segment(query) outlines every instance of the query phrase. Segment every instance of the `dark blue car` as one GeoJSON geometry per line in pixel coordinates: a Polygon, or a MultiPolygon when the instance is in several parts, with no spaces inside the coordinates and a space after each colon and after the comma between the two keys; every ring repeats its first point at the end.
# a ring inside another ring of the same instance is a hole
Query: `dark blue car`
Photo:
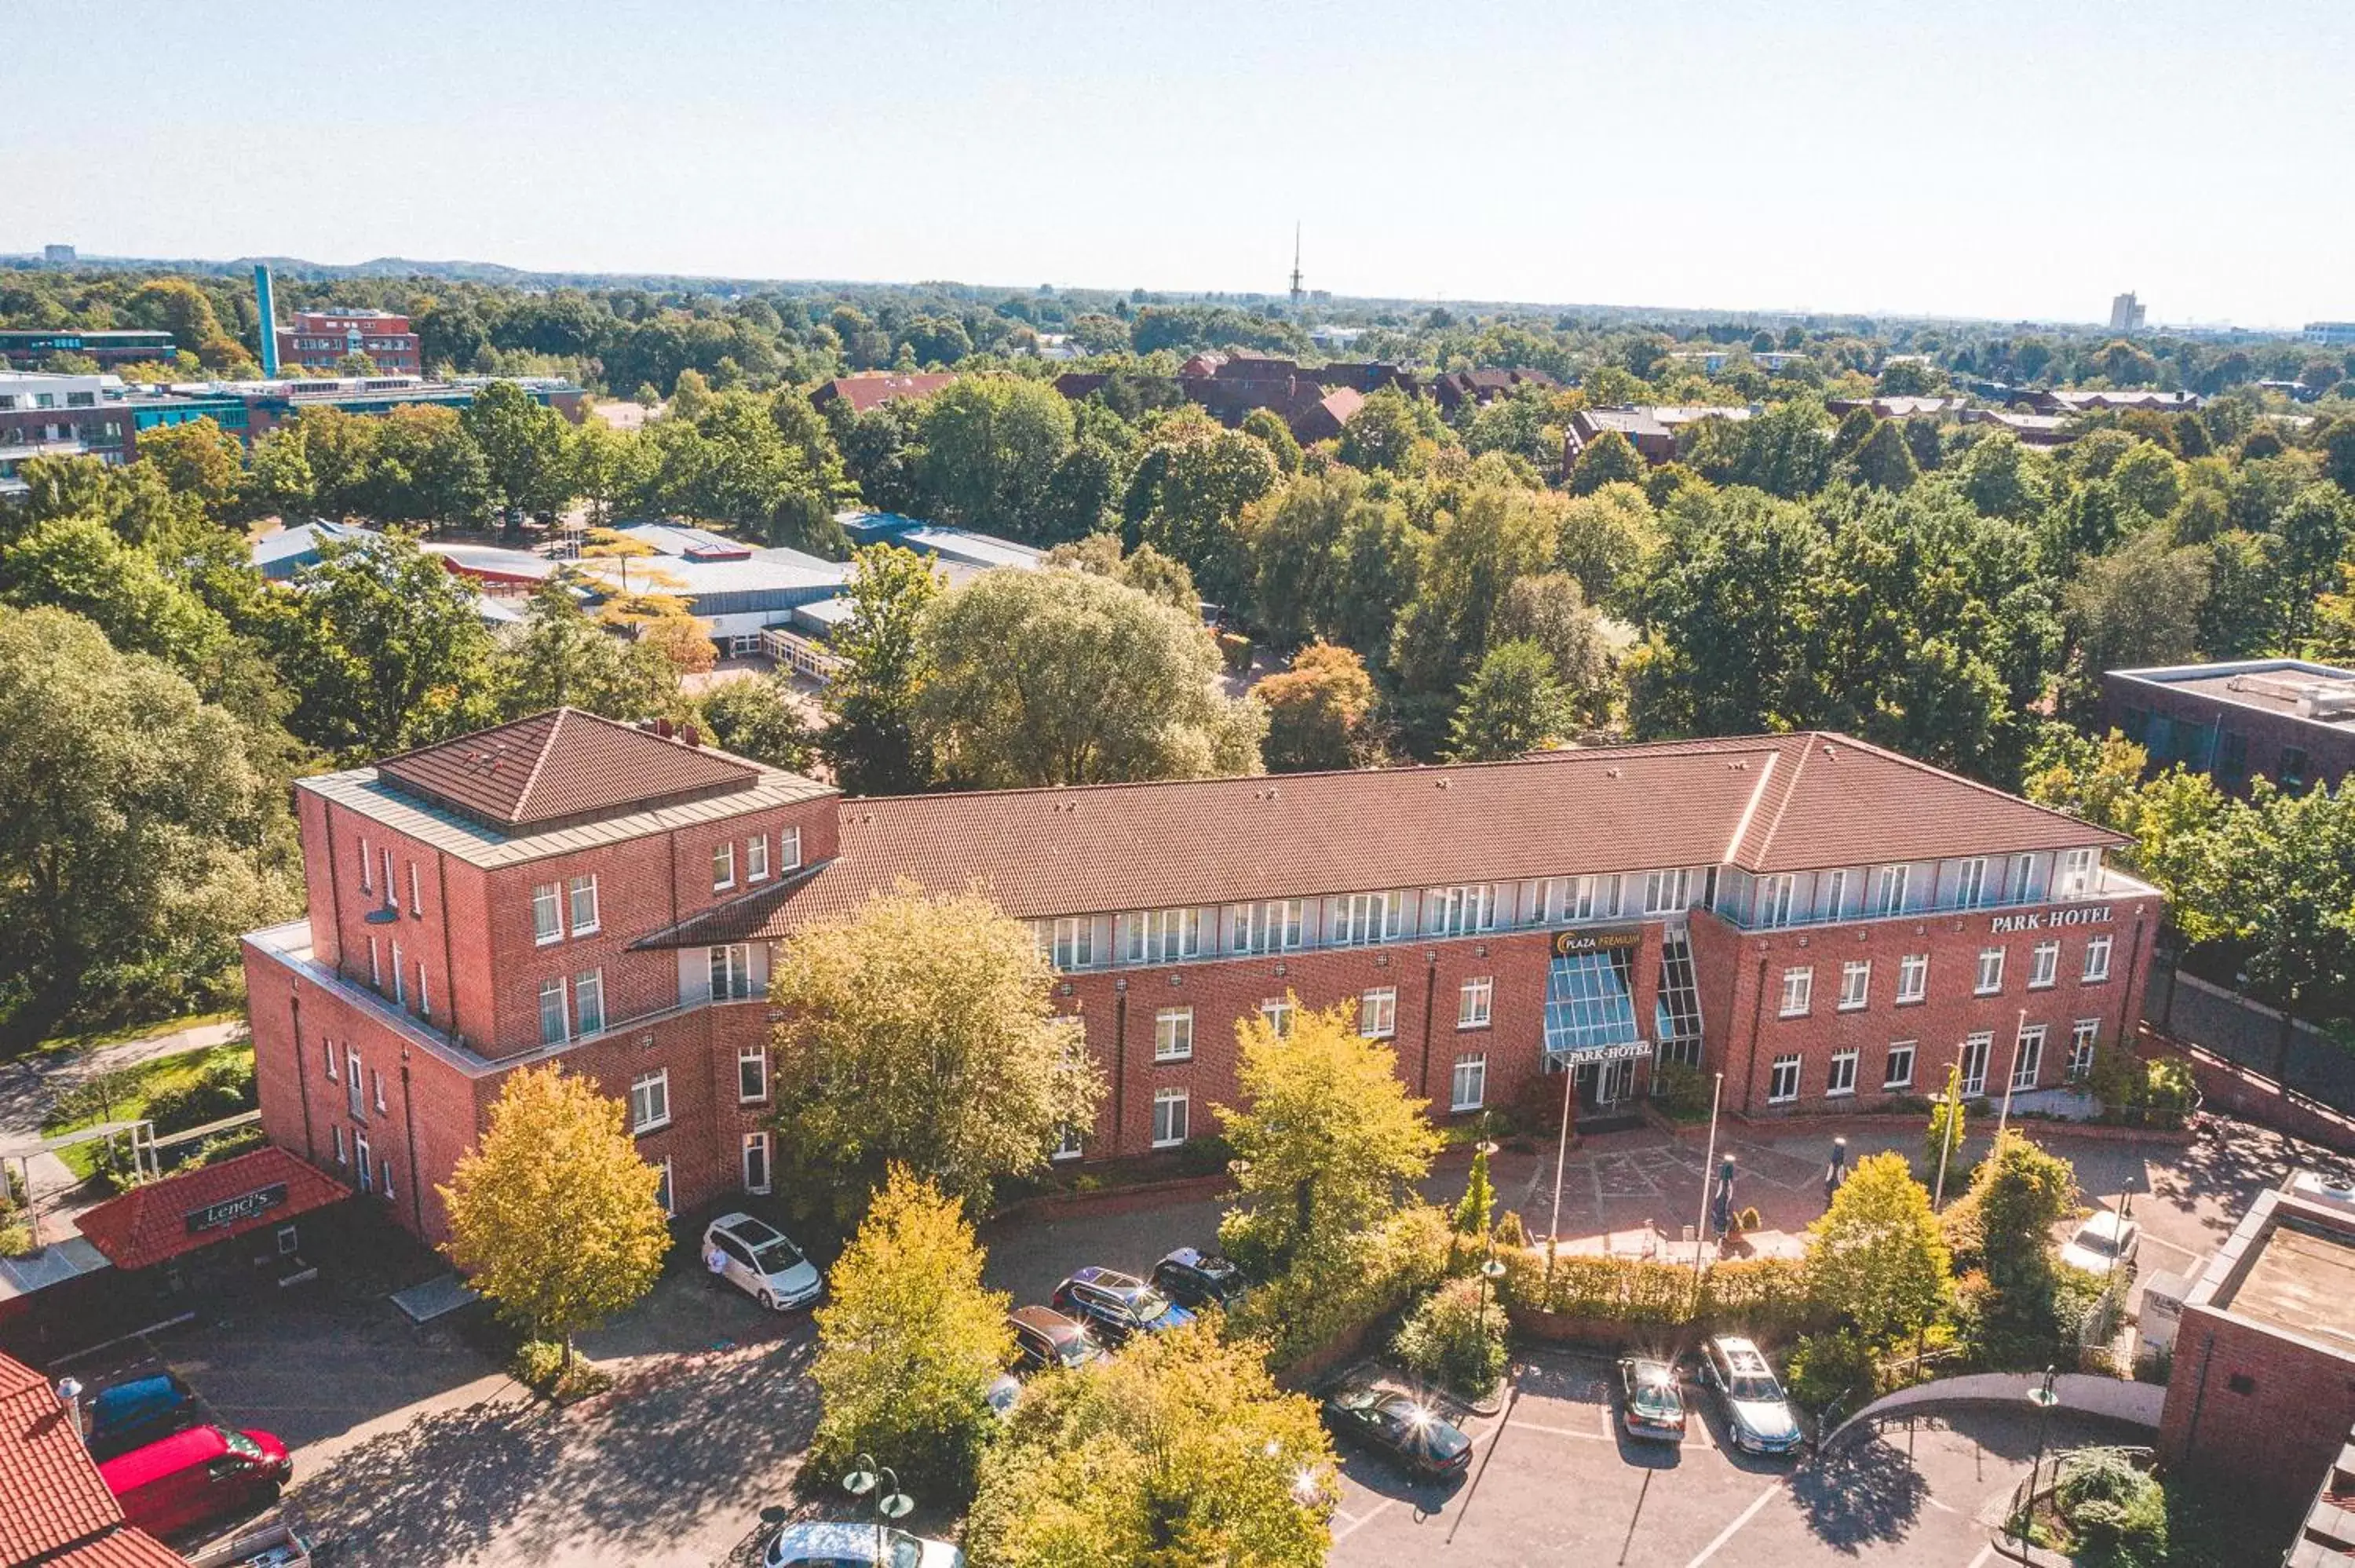
{"type": "Polygon", "coordinates": [[[166,1373],[115,1384],[89,1397],[90,1448],[93,1459],[102,1462],[197,1425],[202,1418],[194,1393],[177,1376],[166,1373]]]}
{"type": "Polygon", "coordinates": [[[1117,1347],[1136,1332],[1162,1332],[1192,1322],[1193,1315],[1132,1275],[1092,1265],[1077,1270],[1056,1288],[1051,1300],[1055,1308],[1087,1326],[1100,1340],[1117,1347]]]}

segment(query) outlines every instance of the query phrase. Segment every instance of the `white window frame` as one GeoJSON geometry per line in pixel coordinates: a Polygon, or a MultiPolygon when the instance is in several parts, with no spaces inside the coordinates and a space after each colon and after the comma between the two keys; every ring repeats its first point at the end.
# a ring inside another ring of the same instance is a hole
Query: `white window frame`
{"type": "Polygon", "coordinates": [[[1970,1097],[1979,1097],[1985,1095],[1988,1074],[1991,1070],[1993,1032],[1980,1031],[1966,1036],[1961,1054],[1962,1075],[1959,1092],[1970,1097]],[[1976,1074],[1971,1070],[1975,1060],[1977,1066],[1976,1074]]]}
{"type": "Polygon", "coordinates": [[[1185,1088],[1163,1088],[1156,1091],[1154,1097],[1151,1147],[1157,1150],[1178,1147],[1187,1141],[1190,1134],[1190,1094],[1185,1088]]]}
{"type": "Polygon", "coordinates": [[[1796,907],[1796,876],[1792,874],[1777,874],[1762,879],[1758,885],[1754,924],[1762,927],[1779,927],[1792,923],[1796,907]]]}
{"type": "Polygon", "coordinates": [[[2007,896],[2014,903],[2026,902],[2032,883],[2037,856],[2030,852],[2013,855],[2007,896]]]}
{"type": "Polygon", "coordinates": [[[1125,958],[1131,964],[1160,964],[1190,960],[1201,957],[1201,909],[1189,906],[1133,911],[1126,919],[1125,958]]]}
{"type": "Polygon", "coordinates": [[[373,933],[368,937],[369,967],[369,987],[380,992],[382,988],[380,954],[378,939],[373,933]]]}
{"type": "Polygon", "coordinates": [[[567,982],[561,976],[541,980],[538,993],[538,1001],[542,1045],[560,1044],[569,1040],[570,1013],[567,982]],[[551,1035],[551,1023],[557,1032],[551,1035]]]}
{"type": "Polygon", "coordinates": [[[372,1097],[375,1112],[380,1115],[387,1113],[387,1106],[384,1089],[384,1078],[380,1070],[373,1070],[371,1077],[372,1097]]]}
{"type": "Polygon", "coordinates": [[[1451,1111],[1456,1113],[1476,1111],[1484,1108],[1487,1064],[1487,1053],[1466,1053],[1456,1055],[1451,1073],[1451,1111]]]}
{"type": "Polygon", "coordinates": [[[1614,917],[1617,914],[1620,890],[1617,874],[1577,876],[1572,903],[1564,911],[1564,918],[1572,922],[1614,917]]]}
{"type": "Polygon", "coordinates": [[[1424,935],[1448,937],[1477,934],[1494,929],[1495,887],[1491,884],[1458,885],[1429,888],[1423,894],[1423,927],[1424,935]]]}
{"type": "Polygon", "coordinates": [[[430,1021],[432,1017],[432,1010],[427,967],[424,959],[420,959],[416,966],[417,986],[417,1008],[420,1018],[430,1021]]]}
{"type": "Polygon", "coordinates": [[[1397,994],[1395,987],[1376,987],[1361,991],[1359,1033],[1361,1037],[1370,1039],[1395,1039],[1397,1024],[1397,994]]]}
{"type": "Polygon", "coordinates": [[[1095,963],[1093,939],[1096,923],[1092,916],[1057,917],[1042,924],[1048,927],[1050,962],[1056,969],[1065,971],[1092,968],[1095,963]]]}
{"type": "Polygon", "coordinates": [[[2067,1082],[2083,1083],[2090,1076],[2098,1047],[2101,1020],[2097,1018],[2075,1020],[2072,1029],[2067,1082]]]}
{"type": "Polygon", "coordinates": [[[2062,851],[2052,894],[2056,899],[2071,899],[2087,896],[2094,891],[2094,879],[2098,870],[2099,852],[2089,847],[2062,851]]]}
{"type": "Polygon", "coordinates": [[[2029,990],[2047,989],[2056,985],[2061,948],[2061,944],[2057,939],[2036,943],[2031,949],[2031,967],[2027,984],[2029,990]]]}
{"type": "Polygon", "coordinates": [[[1085,1134],[1083,1129],[1075,1124],[1066,1123],[1058,1128],[1058,1141],[1049,1157],[1055,1161],[1066,1161],[1083,1158],[1085,1134]]]}
{"type": "Polygon", "coordinates": [[[1799,1054],[1792,1053],[1776,1056],[1771,1062],[1766,1104],[1773,1105],[1794,1103],[1799,1098],[1803,1058],[1799,1054]]]}
{"type": "Polygon", "coordinates": [[[2110,977],[2114,949],[2114,938],[2106,934],[2091,938],[2087,942],[2082,973],[2083,982],[2089,983],[2106,981],[2110,977]]]}
{"type": "Polygon", "coordinates": [[[355,1128],[353,1135],[353,1149],[356,1185],[359,1192],[372,1192],[371,1150],[369,1142],[363,1131],[355,1128]]]}
{"type": "Polygon", "coordinates": [[[1884,1058],[1884,1075],[1881,1086],[1884,1092],[1908,1089],[1913,1086],[1918,1056],[1918,1042],[1914,1040],[1891,1042],[1884,1058]],[[1903,1071],[1902,1076],[1896,1072],[1896,1065],[1902,1058],[1903,1071]]]}
{"type": "Polygon", "coordinates": [[[404,955],[401,944],[397,939],[389,945],[393,982],[393,999],[397,1007],[406,1008],[408,1004],[408,992],[404,955]]]}
{"type": "Polygon", "coordinates": [[[1826,1093],[1826,1097],[1850,1097],[1856,1093],[1860,1054],[1858,1048],[1851,1047],[1832,1054],[1828,1062],[1826,1093]]]}
{"type": "Polygon", "coordinates": [[[770,1064],[768,1049],[765,1044],[740,1045],[737,1061],[737,1097],[739,1105],[765,1103],[770,1096],[770,1064]],[[745,1092],[748,1065],[756,1066],[757,1091],[750,1094],[745,1092]]]}
{"type": "Polygon", "coordinates": [[[1973,909],[1980,906],[1986,898],[1988,862],[1985,856],[1976,856],[1961,860],[1957,889],[1957,907],[1973,909]]]}
{"type": "Polygon", "coordinates": [[[742,1134],[740,1145],[740,1177],[743,1191],[753,1195],[768,1195],[773,1189],[774,1173],[772,1135],[765,1129],[742,1134]],[[756,1185],[753,1180],[752,1165],[757,1150],[762,1179],[756,1185]]]}
{"type": "Polygon", "coordinates": [[[1493,1014],[1494,978],[1483,976],[1465,980],[1459,989],[1459,1006],[1457,1024],[1459,1031],[1485,1030],[1490,1027],[1493,1014]]]}
{"type": "Polygon", "coordinates": [[[346,1166],[348,1162],[343,1125],[339,1123],[331,1124],[335,1161],[339,1166],[346,1166]]]}
{"type": "Polygon", "coordinates": [[[1977,956],[1974,985],[1974,996],[1986,996],[2000,994],[2002,991],[2007,949],[2001,947],[1982,948],[1977,956]]]}
{"type": "Polygon", "coordinates": [[[532,890],[532,912],[535,946],[546,946],[561,940],[563,937],[562,908],[562,885],[555,882],[535,885],[532,890]]]}
{"type": "Polygon", "coordinates": [[[780,874],[797,869],[802,864],[801,829],[797,825],[779,829],[777,834],[777,853],[776,863],[780,874]]]}
{"type": "Polygon", "coordinates": [[[1876,916],[1884,916],[1903,913],[1910,878],[1910,863],[1898,863],[1876,868],[1872,910],[1876,916]]]}
{"type": "Polygon", "coordinates": [[[736,846],[731,839],[714,845],[711,855],[712,877],[712,890],[715,894],[733,889],[736,885],[736,846]]]}
{"type": "Polygon", "coordinates": [[[417,863],[413,859],[407,863],[410,901],[410,913],[412,917],[421,917],[421,902],[420,887],[420,874],[417,863]]]}
{"type": "Polygon", "coordinates": [[[1193,1054],[1194,1009],[1188,1005],[1161,1008],[1156,1012],[1154,1060],[1157,1064],[1189,1061],[1193,1054]]]}
{"type": "Polygon", "coordinates": [[[1368,946],[1393,940],[1402,934],[1404,895],[1392,891],[1339,895],[1335,901],[1336,920],[1332,944],[1338,946],[1368,946]]]}
{"type": "Polygon", "coordinates": [[[1263,999],[1257,1009],[1272,1033],[1278,1039],[1290,1038],[1296,1006],[1291,997],[1263,999]]]}
{"type": "Polygon", "coordinates": [[[601,907],[597,875],[593,873],[571,876],[565,887],[566,911],[569,920],[570,935],[576,938],[593,934],[601,929],[601,907]],[[583,896],[585,893],[586,915],[583,918],[583,896]]]}
{"type": "Polygon", "coordinates": [[[1668,915],[1679,912],[1688,907],[1689,901],[1690,868],[1671,868],[1646,873],[1643,913],[1648,916],[1668,915]]]}
{"type": "Polygon", "coordinates": [[[1843,916],[1849,872],[1841,867],[1824,874],[1820,903],[1823,917],[1829,920],[1838,920],[1843,916]]]}
{"type": "Polygon", "coordinates": [[[707,949],[707,981],[714,1001],[752,1000],[755,996],[750,944],[746,943],[714,944],[707,949]],[[736,982],[740,969],[738,956],[741,956],[741,971],[743,983],[741,991],[736,982]]]}
{"type": "Polygon", "coordinates": [[[359,863],[361,874],[360,892],[373,895],[374,890],[373,864],[370,845],[365,835],[357,838],[359,863]]]}
{"type": "Polygon", "coordinates": [[[1807,1016],[1811,1009],[1813,966],[1791,966],[1785,968],[1782,977],[1778,1017],[1787,1019],[1807,1016]]]}
{"type": "Polygon", "coordinates": [[[340,1083],[338,1061],[338,1048],[334,1040],[323,1037],[326,1080],[332,1083],[340,1083]]]}
{"type": "Polygon", "coordinates": [[[1845,1012],[1861,1010],[1869,1005],[1872,962],[1870,959],[1843,960],[1838,1011],[1845,1012]]]}
{"type": "Polygon", "coordinates": [[[347,1043],[346,1046],[346,1107],[350,1115],[357,1120],[365,1120],[367,1113],[367,1106],[362,1058],[357,1047],[347,1043]]]}
{"type": "Polygon", "coordinates": [[[2012,1062],[2010,1065],[2010,1087],[2015,1092],[2032,1090],[2041,1073],[2043,1050],[2049,1037],[2047,1026],[2041,1023],[2031,1023],[2019,1030],[2016,1035],[2012,1062]]]}
{"type": "Polygon", "coordinates": [[[676,1217],[676,1192],[671,1158],[666,1156],[655,1165],[659,1174],[656,1193],[657,1202],[666,1219],[676,1217]]]}
{"type": "Polygon", "coordinates": [[[769,876],[769,841],[764,833],[753,835],[746,841],[746,882],[750,884],[766,881],[769,876]]]}
{"type": "Polygon", "coordinates": [[[1901,1004],[1923,1002],[1926,998],[1930,959],[1928,953],[1904,955],[1901,956],[1895,1001],[1901,1004]]]}
{"type": "Polygon", "coordinates": [[[572,997],[575,1022],[575,1038],[584,1038],[603,1033],[610,1022],[604,999],[602,969],[577,972],[572,980],[572,997]]]}
{"type": "Polygon", "coordinates": [[[667,1068],[656,1068],[636,1075],[632,1080],[628,1098],[632,1136],[640,1136],[658,1130],[670,1125],[671,1114],[667,1068]]]}

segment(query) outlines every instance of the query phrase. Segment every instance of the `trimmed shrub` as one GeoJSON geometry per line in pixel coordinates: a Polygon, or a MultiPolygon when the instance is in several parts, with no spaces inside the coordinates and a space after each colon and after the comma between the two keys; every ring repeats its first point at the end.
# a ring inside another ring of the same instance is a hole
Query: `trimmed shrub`
{"type": "Polygon", "coordinates": [[[1765,1258],[1721,1261],[1705,1271],[1699,1302],[1694,1301],[1693,1272],[1688,1266],[1583,1254],[1557,1255],[1549,1288],[1543,1248],[1498,1254],[1508,1266],[1500,1295],[1511,1305],[1573,1317],[1646,1324],[1679,1325],[1700,1319],[1737,1320],[1764,1337],[1779,1338],[1819,1326],[1820,1315],[1809,1301],[1802,1263],[1794,1259],[1765,1258]]]}
{"type": "Polygon", "coordinates": [[[1496,1390],[1507,1366],[1507,1319],[1501,1305],[1489,1297],[1477,1277],[1449,1279],[1421,1303],[1392,1340],[1392,1351],[1406,1367],[1466,1398],[1482,1399],[1496,1390]]]}
{"type": "Polygon", "coordinates": [[[1373,1230],[1358,1234],[1327,1254],[1295,1259],[1290,1267],[1248,1293],[1229,1316],[1234,1335],[1268,1340],[1268,1366],[1276,1372],[1321,1349],[1351,1330],[1382,1317],[1436,1283],[1444,1272],[1452,1233],[1442,1212],[1425,1204],[1400,1212],[1373,1230]]]}
{"type": "Polygon", "coordinates": [[[1869,1346],[1855,1331],[1845,1329],[1802,1338],[1794,1347],[1786,1362],[1788,1393],[1802,1404],[1819,1414],[1837,1404],[1848,1408],[1875,1396],[1879,1380],[1877,1363],[1869,1346]]]}

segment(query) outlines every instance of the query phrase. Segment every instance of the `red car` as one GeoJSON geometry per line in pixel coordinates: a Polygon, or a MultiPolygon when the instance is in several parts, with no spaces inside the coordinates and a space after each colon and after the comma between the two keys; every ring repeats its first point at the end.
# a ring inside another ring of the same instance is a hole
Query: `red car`
{"type": "Polygon", "coordinates": [[[291,1476],[291,1460],[282,1442],[269,1433],[206,1425],[193,1427],[110,1459],[100,1467],[101,1476],[120,1504],[129,1523],[156,1535],[170,1535],[228,1518],[274,1499],[291,1476]]]}

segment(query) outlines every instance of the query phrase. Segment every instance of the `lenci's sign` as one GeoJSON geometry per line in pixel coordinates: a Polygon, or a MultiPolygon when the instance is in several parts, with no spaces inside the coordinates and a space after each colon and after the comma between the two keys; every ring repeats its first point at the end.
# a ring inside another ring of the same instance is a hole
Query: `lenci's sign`
{"type": "Polygon", "coordinates": [[[1553,955],[1564,958],[1601,952],[1639,948],[1643,941],[1643,927],[1637,926],[1565,930],[1557,933],[1553,940],[1553,955]]]}
{"type": "Polygon", "coordinates": [[[2004,934],[2084,925],[2105,925],[2112,923],[2113,913],[2110,906],[2061,907],[2019,914],[1993,916],[1989,928],[1992,934],[2004,934]]]}
{"type": "Polygon", "coordinates": [[[288,1186],[281,1182],[238,1195],[186,1213],[186,1234],[195,1234],[212,1229],[230,1226],[284,1204],[288,1200],[288,1186]]]}

